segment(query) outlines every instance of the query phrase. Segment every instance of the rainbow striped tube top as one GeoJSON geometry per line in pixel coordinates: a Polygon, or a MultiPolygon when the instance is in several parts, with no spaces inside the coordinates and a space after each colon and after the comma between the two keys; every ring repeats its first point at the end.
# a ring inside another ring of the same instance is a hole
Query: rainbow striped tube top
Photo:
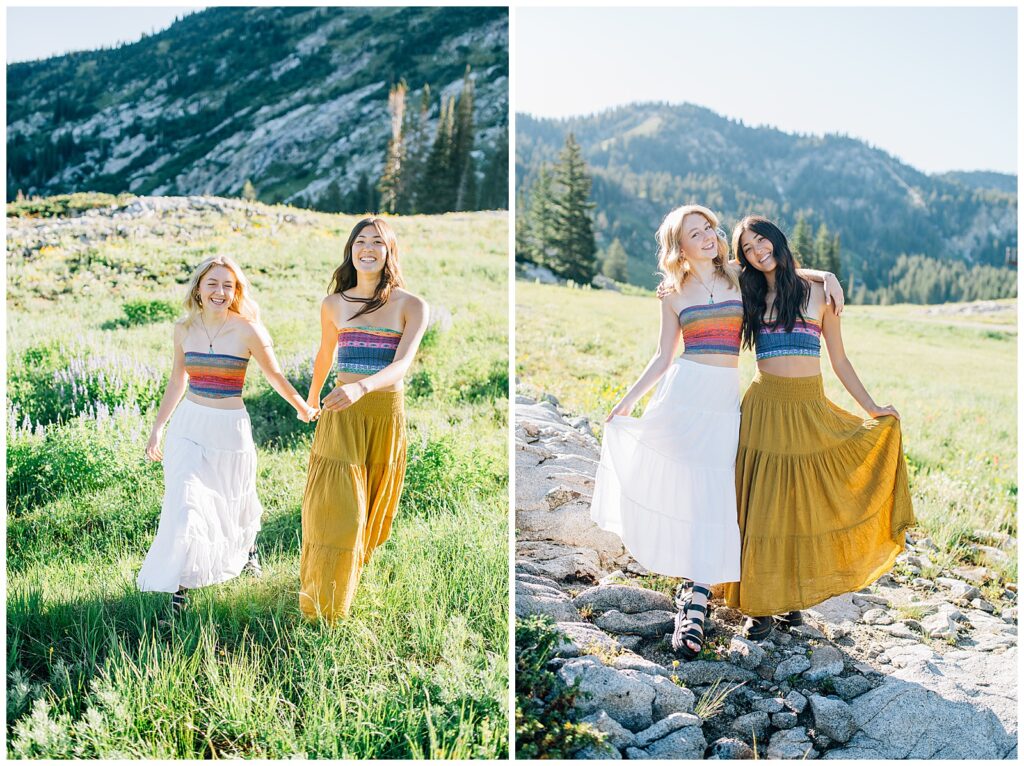
{"type": "Polygon", "coordinates": [[[338,332],[337,372],[341,372],[368,375],[378,372],[393,362],[397,348],[402,336],[402,332],[382,327],[361,326],[355,327],[340,328],[338,332]]]}
{"type": "Polygon", "coordinates": [[[185,368],[189,378],[189,391],[194,394],[209,398],[223,398],[241,396],[249,359],[225,354],[185,352],[185,368]]]}
{"type": "Polygon", "coordinates": [[[715,304],[699,304],[685,308],[679,312],[679,321],[683,336],[685,354],[713,354],[740,355],[740,335],[742,319],[742,300],[728,300],[715,304]]]}
{"type": "Polygon", "coordinates": [[[821,329],[820,322],[812,319],[806,320],[797,318],[792,332],[786,332],[783,326],[773,328],[766,325],[761,326],[755,338],[756,359],[760,359],[784,356],[820,356],[820,339],[821,329]]]}

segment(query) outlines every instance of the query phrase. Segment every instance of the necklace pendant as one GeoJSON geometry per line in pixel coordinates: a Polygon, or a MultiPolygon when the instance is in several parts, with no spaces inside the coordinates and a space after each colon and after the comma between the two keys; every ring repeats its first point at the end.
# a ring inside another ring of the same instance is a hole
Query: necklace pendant
{"type": "Polygon", "coordinates": [[[713,305],[714,303],[714,301],[713,294],[709,296],[708,305],[713,305]]]}
{"type": "Polygon", "coordinates": [[[213,354],[213,348],[212,344],[213,343],[209,344],[209,353],[213,354]]]}

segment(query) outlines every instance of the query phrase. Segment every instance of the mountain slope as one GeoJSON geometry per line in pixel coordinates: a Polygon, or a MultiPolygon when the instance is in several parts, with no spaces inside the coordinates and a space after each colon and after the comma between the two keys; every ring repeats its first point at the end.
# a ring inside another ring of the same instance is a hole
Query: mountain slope
{"type": "Polygon", "coordinates": [[[996,188],[975,188],[977,183],[927,175],[858,140],[836,135],[820,136],[791,135],[771,128],[753,128],[700,107],[687,104],[642,103],[621,107],[590,116],[557,120],[517,115],[516,172],[518,191],[527,191],[541,163],[555,160],[567,132],[574,132],[594,175],[595,213],[599,243],[605,247],[617,236],[630,254],[630,279],[646,286],[654,283],[654,231],[667,210],[687,202],[702,202],[721,214],[728,228],[747,213],[765,214],[790,229],[800,213],[816,228],[821,223],[841,235],[844,271],[870,290],[884,284],[900,253],[918,253],[941,259],[958,259],[974,264],[1003,265],[1006,246],[1016,246],[1016,194],[1005,191],[1005,180],[996,188]]]}
{"type": "Polygon", "coordinates": [[[388,91],[402,77],[410,87],[409,102],[418,104],[423,87],[429,85],[433,95],[430,134],[439,112],[438,97],[459,92],[467,65],[474,75],[477,168],[484,168],[507,126],[508,38],[506,8],[216,8],[188,15],[163,32],[117,49],[79,53],[8,66],[8,201],[18,192],[46,195],[84,190],[146,194],[238,194],[249,179],[263,201],[314,204],[334,181],[344,195],[379,179],[389,136],[388,91]]]}

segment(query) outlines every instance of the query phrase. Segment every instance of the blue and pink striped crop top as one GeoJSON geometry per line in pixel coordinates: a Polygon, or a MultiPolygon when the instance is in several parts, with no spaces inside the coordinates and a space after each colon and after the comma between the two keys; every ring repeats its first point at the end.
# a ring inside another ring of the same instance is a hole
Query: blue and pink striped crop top
{"type": "Polygon", "coordinates": [[[775,328],[762,324],[755,338],[756,359],[760,359],[784,356],[820,356],[820,343],[821,325],[817,320],[797,318],[792,331],[787,333],[782,325],[775,328]]]}
{"type": "Polygon", "coordinates": [[[368,375],[378,372],[393,362],[403,332],[388,328],[364,326],[356,327],[340,328],[338,332],[337,372],[342,372],[368,375]]]}
{"type": "Polygon", "coordinates": [[[208,398],[223,398],[241,396],[249,358],[243,358],[225,354],[185,352],[185,368],[189,378],[189,392],[208,398]]]}
{"type": "Polygon", "coordinates": [[[715,304],[699,304],[685,308],[678,313],[684,341],[684,354],[716,354],[739,355],[740,347],[740,333],[742,321],[742,300],[728,300],[715,304]]]}

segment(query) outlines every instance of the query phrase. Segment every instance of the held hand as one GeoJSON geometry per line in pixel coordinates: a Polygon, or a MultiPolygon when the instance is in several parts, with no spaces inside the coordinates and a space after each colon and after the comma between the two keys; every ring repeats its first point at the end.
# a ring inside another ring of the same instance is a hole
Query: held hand
{"type": "Polygon", "coordinates": [[[322,410],[333,411],[340,411],[356,403],[365,393],[365,387],[359,382],[340,385],[330,392],[324,399],[322,405],[322,410]]]}
{"type": "Polygon", "coordinates": [[[316,419],[318,412],[315,408],[306,404],[301,410],[297,411],[297,418],[306,423],[311,422],[316,419]]]}
{"type": "Polygon", "coordinates": [[[628,402],[624,398],[614,406],[604,421],[609,423],[615,416],[628,416],[633,408],[633,404],[628,402]]]}
{"type": "Polygon", "coordinates": [[[843,290],[837,278],[833,273],[829,272],[824,279],[823,284],[826,306],[831,302],[835,316],[840,316],[843,310],[845,303],[845,298],[843,290]]]}
{"type": "Polygon", "coordinates": [[[897,410],[891,405],[886,405],[880,407],[876,405],[872,408],[868,408],[867,412],[872,417],[876,419],[885,416],[892,416],[899,420],[900,420],[900,416],[897,410]]]}
{"type": "Polygon", "coordinates": [[[675,286],[665,280],[657,286],[657,297],[659,300],[663,300],[668,296],[675,292],[675,286]]]}
{"type": "Polygon", "coordinates": [[[145,449],[145,455],[150,461],[157,462],[161,462],[163,455],[160,445],[160,430],[154,430],[151,433],[145,449]]]}

